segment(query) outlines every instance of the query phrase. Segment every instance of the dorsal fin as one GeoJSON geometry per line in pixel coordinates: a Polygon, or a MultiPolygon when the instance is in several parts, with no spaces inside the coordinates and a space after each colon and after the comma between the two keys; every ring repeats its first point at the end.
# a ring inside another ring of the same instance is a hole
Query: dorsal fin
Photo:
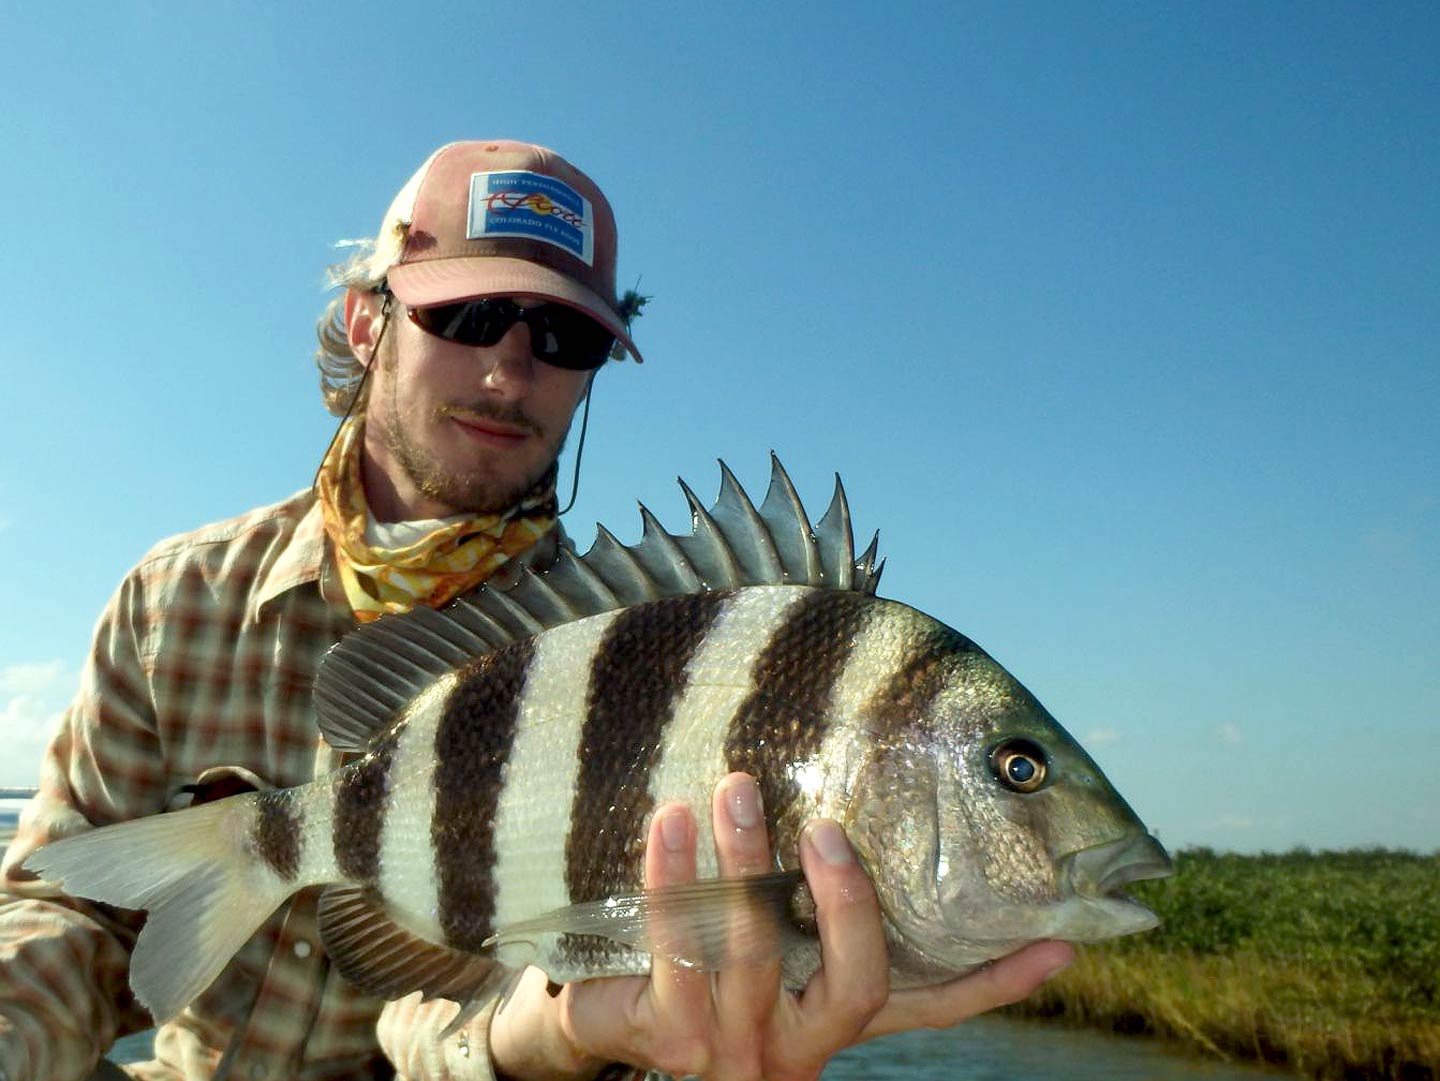
{"type": "Polygon", "coordinates": [[[579,556],[562,544],[556,563],[541,572],[526,567],[509,590],[482,587],[438,610],[424,608],[382,618],[358,629],[329,650],[316,679],[315,696],[321,730],[333,747],[356,751],[434,680],[474,658],[550,628],[585,617],[657,599],[712,590],[764,585],[802,585],[875,594],[882,567],[876,565],[876,539],[857,559],[848,505],[838,474],[830,506],[814,529],[787,474],[773,452],[770,485],[758,511],[730,470],[721,462],[721,490],[715,503],[707,510],[682,479],[679,483],[692,512],[689,534],[670,534],[642,503],[640,508],[643,530],[640,542],[627,547],[601,524],[590,550],[579,556]]]}

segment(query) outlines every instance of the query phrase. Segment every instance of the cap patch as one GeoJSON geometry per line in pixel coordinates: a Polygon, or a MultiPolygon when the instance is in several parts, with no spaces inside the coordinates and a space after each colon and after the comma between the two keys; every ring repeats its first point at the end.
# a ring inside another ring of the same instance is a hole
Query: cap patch
{"type": "Polygon", "coordinates": [[[553,244],[592,267],[594,258],[594,221],[591,203],[568,185],[557,178],[529,171],[476,172],[471,179],[467,239],[495,237],[522,237],[553,244]]]}

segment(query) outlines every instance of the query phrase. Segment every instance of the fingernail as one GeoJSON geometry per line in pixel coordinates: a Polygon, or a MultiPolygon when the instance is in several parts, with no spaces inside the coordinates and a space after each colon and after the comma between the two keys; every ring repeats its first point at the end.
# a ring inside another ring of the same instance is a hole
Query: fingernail
{"type": "Polygon", "coordinates": [[[758,788],[753,780],[747,777],[731,784],[725,793],[724,799],[728,814],[733,824],[740,829],[753,829],[761,823],[762,817],[758,788]]]}
{"type": "Polygon", "coordinates": [[[689,826],[686,815],[682,811],[673,810],[664,814],[661,819],[660,826],[662,842],[666,850],[670,852],[679,852],[684,850],[689,842],[689,826]]]}
{"type": "Polygon", "coordinates": [[[827,820],[815,822],[809,829],[809,840],[825,863],[833,865],[841,865],[853,862],[853,852],[843,831],[838,824],[827,820]]]}

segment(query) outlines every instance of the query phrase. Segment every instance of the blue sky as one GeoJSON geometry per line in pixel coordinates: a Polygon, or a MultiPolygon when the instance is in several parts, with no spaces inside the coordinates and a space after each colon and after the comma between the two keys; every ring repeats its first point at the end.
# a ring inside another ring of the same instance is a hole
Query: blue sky
{"type": "Polygon", "coordinates": [[[13,317],[0,345],[6,417],[0,461],[0,551],[10,605],[0,628],[0,784],[32,783],[44,729],[68,700],[96,615],[126,569],[158,538],[280,498],[306,485],[333,426],[319,401],[310,354],[334,240],[371,234],[394,191],[434,146],[454,138],[516,137],[554,146],[598,180],[621,221],[621,280],[655,296],[635,330],[649,363],[611,367],[598,381],[580,495],[567,527],[584,540],[600,519],[626,539],[638,536],[637,498],[673,525],[685,519],[674,476],[711,495],[720,458],[760,489],[774,448],[818,511],[839,471],[863,529],[879,528],[889,565],[881,588],[970,634],[1018,676],[1085,745],[1164,841],[1244,850],[1372,844],[1440,848],[1440,272],[1439,14],[1432,4],[957,4],[862,5],[444,4],[382,5],[152,3],[13,6],[0,47],[0,204],[10,208],[1,273],[13,317]]]}

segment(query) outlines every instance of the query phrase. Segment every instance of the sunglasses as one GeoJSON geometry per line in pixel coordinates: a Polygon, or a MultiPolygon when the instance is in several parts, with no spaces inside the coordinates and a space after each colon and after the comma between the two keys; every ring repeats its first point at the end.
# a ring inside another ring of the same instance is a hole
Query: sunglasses
{"type": "Polygon", "coordinates": [[[468,346],[494,346],[518,322],[523,322],[530,330],[532,354],[537,360],[566,370],[585,371],[597,369],[605,362],[616,342],[615,336],[599,322],[575,309],[554,302],[523,307],[507,297],[469,300],[457,303],[407,309],[408,319],[426,332],[445,340],[468,346]]]}

